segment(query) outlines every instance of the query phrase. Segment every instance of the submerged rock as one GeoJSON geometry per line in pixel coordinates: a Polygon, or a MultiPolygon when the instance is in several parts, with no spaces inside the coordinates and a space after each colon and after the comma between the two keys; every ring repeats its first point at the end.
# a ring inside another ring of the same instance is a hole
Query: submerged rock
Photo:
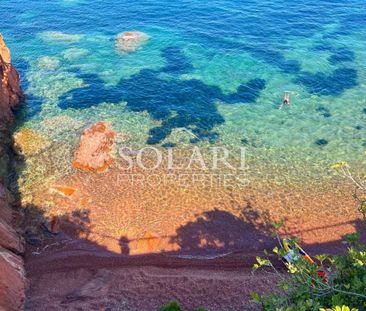
{"type": "Polygon", "coordinates": [[[112,152],[112,147],[114,143],[116,137],[116,133],[108,128],[108,125],[104,122],[98,122],[91,127],[85,130],[81,137],[79,147],[75,153],[74,160],[72,164],[73,167],[84,171],[89,171],[102,172],[106,170],[113,163],[112,152]]]}
{"type": "Polygon", "coordinates": [[[53,190],[60,194],[64,196],[70,196],[74,194],[76,190],[77,189],[69,186],[55,185],[54,187],[53,185],[53,190]]]}
{"type": "Polygon", "coordinates": [[[43,150],[51,145],[51,142],[44,137],[36,131],[28,128],[24,128],[17,132],[14,136],[14,149],[20,154],[27,156],[33,156],[39,154],[43,150]]]}
{"type": "Polygon", "coordinates": [[[133,31],[129,32],[125,32],[118,34],[116,42],[116,48],[121,51],[127,53],[135,52],[135,51],[148,41],[149,37],[148,35],[142,32],[136,31],[133,31]]]}
{"type": "Polygon", "coordinates": [[[60,136],[64,136],[66,134],[68,137],[71,133],[73,136],[75,132],[83,126],[83,122],[80,121],[73,118],[69,116],[63,115],[60,115],[52,117],[46,119],[41,122],[42,129],[42,133],[43,132],[47,133],[47,136],[53,138],[51,139],[57,138],[58,140],[60,136]]]}
{"type": "Polygon", "coordinates": [[[41,34],[41,38],[46,41],[62,42],[69,43],[79,42],[82,36],[77,34],[69,34],[57,31],[46,31],[48,32],[44,32],[41,34]]]}
{"type": "Polygon", "coordinates": [[[63,56],[65,60],[71,61],[76,60],[89,54],[89,51],[85,49],[79,48],[71,48],[69,49],[68,49],[63,52],[63,56]]]}
{"type": "Polygon", "coordinates": [[[43,56],[45,57],[41,57],[38,61],[38,66],[40,69],[51,70],[55,70],[60,66],[60,62],[58,58],[57,57],[43,56]]]}

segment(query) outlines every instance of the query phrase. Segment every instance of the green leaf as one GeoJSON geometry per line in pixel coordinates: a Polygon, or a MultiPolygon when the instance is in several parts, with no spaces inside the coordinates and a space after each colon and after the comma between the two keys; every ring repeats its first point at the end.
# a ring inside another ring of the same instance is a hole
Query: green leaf
{"type": "Polygon", "coordinates": [[[255,292],[251,292],[249,293],[251,297],[253,302],[257,304],[260,304],[261,302],[261,298],[259,294],[255,292]]]}
{"type": "Polygon", "coordinates": [[[263,266],[270,266],[271,264],[271,263],[268,259],[262,258],[258,256],[257,255],[256,260],[257,262],[260,267],[263,266]]]}

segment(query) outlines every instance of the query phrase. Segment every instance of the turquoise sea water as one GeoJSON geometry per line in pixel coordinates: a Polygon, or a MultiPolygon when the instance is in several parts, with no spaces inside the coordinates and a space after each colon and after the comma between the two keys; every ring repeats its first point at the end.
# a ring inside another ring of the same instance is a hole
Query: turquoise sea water
{"type": "Polygon", "coordinates": [[[17,131],[23,127],[34,128],[52,141],[77,140],[82,129],[99,120],[111,121],[114,129],[128,135],[131,142],[141,145],[178,146],[182,144],[202,144],[247,146],[252,157],[260,159],[272,156],[280,161],[287,160],[312,166],[313,174],[322,173],[322,168],[337,160],[347,160],[356,165],[362,163],[366,140],[366,6],[363,0],[339,1],[280,1],[266,0],[244,1],[229,0],[206,1],[101,1],[67,0],[34,1],[0,1],[0,28],[12,52],[13,62],[21,74],[23,86],[27,95],[27,104],[18,113],[17,131]],[[132,30],[145,32],[151,38],[138,51],[128,54],[119,53],[114,46],[117,33],[132,30]],[[279,110],[284,91],[290,91],[292,105],[289,109],[279,110]],[[181,128],[191,129],[196,138],[182,135],[181,128]]]}

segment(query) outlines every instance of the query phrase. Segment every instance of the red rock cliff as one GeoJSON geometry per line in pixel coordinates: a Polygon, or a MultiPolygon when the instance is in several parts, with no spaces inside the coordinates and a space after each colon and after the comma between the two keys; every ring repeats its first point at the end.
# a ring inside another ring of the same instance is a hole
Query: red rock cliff
{"type": "Polygon", "coordinates": [[[9,49],[7,47],[1,34],[0,35],[0,100],[0,127],[8,126],[12,119],[12,109],[16,107],[23,99],[24,95],[20,86],[20,82],[19,75],[15,68],[11,65],[11,57],[9,49]]]}
{"type": "MultiPolygon", "coordinates": [[[[3,182],[0,174],[0,306],[0,310],[14,311],[23,310],[25,295],[25,275],[22,254],[24,251],[24,243],[13,226],[13,212],[11,208],[11,196],[3,182]]],[[[9,50],[5,44],[2,36],[0,33],[0,173],[4,173],[4,166],[7,166],[7,161],[2,159],[9,159],[6,155],[10,143],[9,136],[9,129],[13,120],[13,115],[12,110],[23,100],[24,96],[20,84],[19,75],[11,63],[11,58],[9,50]]]]}

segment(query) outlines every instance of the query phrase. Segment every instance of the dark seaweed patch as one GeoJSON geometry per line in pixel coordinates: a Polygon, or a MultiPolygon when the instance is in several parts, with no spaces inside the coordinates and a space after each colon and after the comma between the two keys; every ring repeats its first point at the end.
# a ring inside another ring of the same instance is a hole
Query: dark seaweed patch
{"type": "Polygon", "coordinates": [[[246,103],[254,103],[267,83],[262,79],[253,79],[240,86],[235,93],[225,95],[219,87],[208,85],[197,79],[183,80],[176,78],[174,74],[188,72],[193,68],[180,49],[175,47],[170,47],[162,52],[162,56],[166,59],[166,66],[159,70],[145,69],[127,79],[121,79],[117,85],[112,87],[108,86],[95,74],[77,74],[88,86],[70,91],[59,98],[59,106],[63,109],[71,108],[82,109],[94,106],[104,102],[115,102],[126,101],[128,110],[136,112],[146,111],[153,119],[161,121],[161,125],[150,129],[147,144],[155,144],[159,143],[169,136],[175,128],[187,128],[192,134],[191,142],[193,143],[203,139],[213,143],[218,139],[218,134],[213,131],[214,127],[225,122],[224,118],[220,115],[216,107],[217,100],[227,104],[246,103]],[[163,79],[159,77],[162,72],[172,74],[171,79],[163,79]]]}
{"type": "Polygon", "coordinates": [[[241,141],[242,144],[245,145],[249,145],[249,141],[248,138],[243,138],[241,141]]]}
{"type": "Polygon", "coordinates": [[[314,94],[321,95],[326,95],[337,96],[341,94],[346,90],[354,87],[358,85],[357,78],[357,70],[350,68],[340,68],[335,70],[332,74],[328,75],[324,73],[320,72],[316,73],[304,72],[297,78],[296,77],[295,82],[299,83],[304,85],[309,92],[314,94]]]}
{"type": "Polygon", "coordinates": [[[319,146],[324,146],[328,144],[328,141],[325,139],[319,139],[315,141],[315,144],[319,146]]]}
{"type": "Polygon", "coordinates": [[[323,117],[328,118],[332,116],[332,115],[329,110],[329,109],[323,106],[320,106],[316,108],[316,111],[320,113],[323,117]]]}
{"type": "Polygon", "coordinates": [[[354,52],[346,48],[340,48],[342,49],[337,49],[328,59],[329,63],[333,65],[336,65],[345,62],[351,62],[355,60],[355,56],[354,52]]]}

